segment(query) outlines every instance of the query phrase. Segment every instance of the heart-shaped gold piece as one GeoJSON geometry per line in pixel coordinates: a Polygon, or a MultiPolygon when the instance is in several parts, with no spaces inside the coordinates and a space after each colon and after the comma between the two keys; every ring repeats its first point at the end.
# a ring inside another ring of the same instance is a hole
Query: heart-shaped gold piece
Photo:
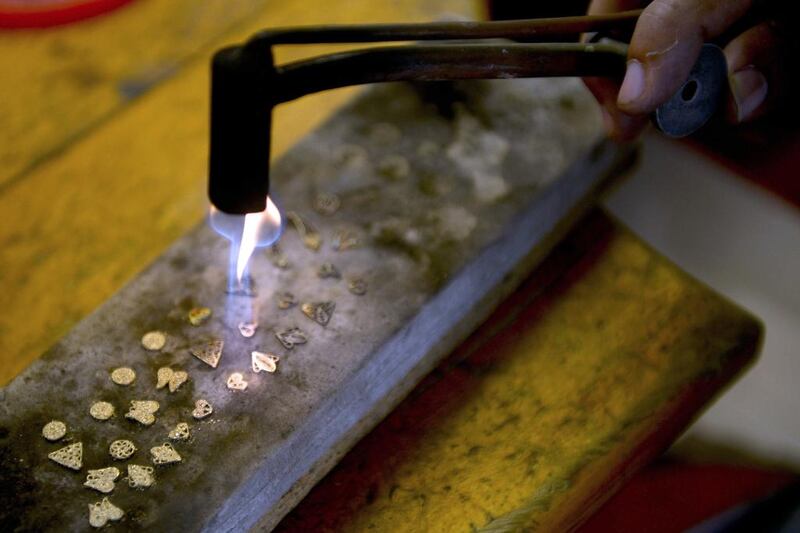
{"type": "Polygon", "coordinates": [[[115,480],[120,476],[120,471],[115,467],[108,467],[106,468],[93,470],[89,470],[87,476],[84,486],[91,488],[105,494],[112,492],[115,486],[115,480]]]}
{"type": "Polygon", "coordinates": [[[151,487],[155,480],[153,475],[154,471],[153,467],[129,464],[127,467],[127,477],[129,486],[133,488],[146,488],[151,487]]]}
{"type": "Polygon", "coordinates": [[[107,498],[103,498],[102,501],[91,504],[88,505],[89,511],[89,520],[91,527],[100,528],[106,525],[108,521],[118,521],[123,517],[124,513],[120,508],[112,504],[107,498]]]}
{"type": "Polygon", "coordinates": [[[159,446],[153,447],[150,451],[153,463],[157,465],[163,465],[181,462],[182,458],[170,443],[165,443],[159,446]]]}
{"type": "Polygon", "coordinates": [[[242,391],[246,390],[248,386],[248,382],[244,380],[243,375],[239,372],[234,372],[228,377],[227,382],[227,387],[232,390],[242,391]]]}
{"type": "Polygon", "coordinates": [[[253,372],[258,373],[262,371],[273,373],[277,371],[277,364],[280,359],[280,357],[274,354],[255,351],[251,351],[251,367],[253,372]]]}
{"type": "Polygon", "coordinates": [[[207,417],[213,412],[213,408],[209,402],[203,399],[195,401],[195,407],[192,413],[193,417],[197,419],[201,419],[207,417]]]}
{"type": "Polygon", "coordinates": [[[171,440],[179,440],[186,441],[190,436],[190,430],[188,424],[184,422],[178,423],[174,429],[170,431],[168,435],[171,440]]]}
{"type": "Polygon", "coordinates": [[[129,410],[125,415],[126,418],[132,419],[146,426],[152,425],[155,421],[154,413],[158,411],[160,406],[158,402],[150,400],[143,401],[131,400],[129,410]]]}

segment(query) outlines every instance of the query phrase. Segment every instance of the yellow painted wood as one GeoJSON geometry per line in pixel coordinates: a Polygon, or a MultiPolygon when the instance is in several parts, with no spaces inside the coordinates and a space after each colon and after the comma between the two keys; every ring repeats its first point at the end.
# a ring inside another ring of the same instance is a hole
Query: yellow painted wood
{"type": "Polygon", "coordinates": [[[344,459],[283,522],[278,531],[388,531],[399,532],[530,531],[564,531],[596,503],[611,495],[616,484],[645,460],[658,454],[718,387],[751,356],[759,335],[759,325],[752,317],[693,280],[627,232],[617,229],[592,260],[585,264],[558,263],[552,268],[569,273],[554,283],[536,275],[452,356],[449,364],[445,364],[355,448],[344,459]],[[645,459],[627,463],[639,454],[645,459]]]}
{"type": "MultiPolygon", "coordinates": [[[[444,12],[476,16],[474,0],[400,0],[387,3],[362,0],[334,3],[319,0],[264,2],[258,11],[251,9],[258,2],[217,2],[215,7],[197,7],[205,2],[142,0],[125,9],[82,25],[40,33],[14,33],[0,36],[0,57],[11,73],[0,71],[3,80],[0,113],[3,141],[0,146],[5,185],[0,185],[0,289],[0,383],[5,383],[163,251],[167,246],[200,220],[205,210],[208,98],[208,60],[213,50],[225,44],[241,41],[262,27],[297,24],[433,19],[444,12]],[[179,71],[135,100],[121,102],[117,88],[121,82],[164,62],[178,63],[179,71]],[[60,69],[97,68],[99,81],[85,88],[76,87],[73,74],[60,69]],[[222,25],[215,17],[234,23],[232,30],[219,37],[222,25]],[[65,42],[73,57],[66,62],[57,52],[65,42]],[[189,37],[172,27],[173,20],[179,29],[190,25],[189,37]],[[59,151],[31,167],[55,146],[59,151]],[[203,20],[196,26],[186,21],[194,16],[203,20]],[[197,47],[196,40],[213,43],[197,47]],[[90,127],[79,139],[74,136],[90,127]]],[[[275,156],[323,119],[353,91],[343,90],[310,97],[280,107],[275,115],[273,145],[275,156]]],[[[279,61],[330,51],[332,46],[284,47],[277,56],[279,61]]]]}

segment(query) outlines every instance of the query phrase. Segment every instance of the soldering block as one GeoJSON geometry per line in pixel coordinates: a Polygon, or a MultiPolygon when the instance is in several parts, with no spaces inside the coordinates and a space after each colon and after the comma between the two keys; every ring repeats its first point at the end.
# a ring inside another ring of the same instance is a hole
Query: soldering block
{"type": "Polygon", "coordinates": [[[279,269],[258,251],[251,269],[256,297],[226,295],[228,244],[203,223],[177,242],[158,260],[85,320],[0,392],[0,459],[4,485],[1,523],[28,531],[86,529],[86,507],[94,497],[81,486],[86,473],[67,471],[46,458],[55,447],[40,436],[41,427],[52,417],[67,421],[73,439],[82,441],[84,464],[94,467],[108,463],[108,443],[121,438],[131,439],[141,451],[163,444],[177,423],[190,422],[192,439],[173,443],[183,462],[159,469],[155,483],[144,492],[117,487],[112,500],[127,514],[115,527],[136,530],[227,531],[275,525],[332,466],[495,308],[519,283],[585,209],[602,186],[630,163],[634,150],[605,141],[596,105],[577,79],[491,81],[432,85],[386,84],[366,90],[274,164],[272,187],[281,208],[297,212],[320,232],[320,250],[309,250],[290,228],[279,244],[291,265],[279,269]],[[102,398],[121,410],[136,398],[157,399],[161,406],[153,426],[143,427],[119,415],[101,423],[88,416],[91,403],[102,398]],[[287,290],[303,302],[335,302],[335,308],[325,326],[303,316],[300,305],[279,310],[274,296],[287,290]],[[173,395],[155,388],[157,370],[165,366],[186,369],[191,379],[173,395]],[[216,338],[224,340],[224,349],[216,369],[191,356],[189,347],[216,338]],[[278,372],[253,374],[248,370],[253,349],[280,355],[278,372]],[[275,339],[275,331],[301,327],[309,341],[288,350],[275,339]],[[125,365],[141,376],[127,388],[111,384],[107,372],[125,365]],[[239,333],[243,309],[258,307],[259,327],[249,339],[239,333]],[[337,196],[342,203],[334,213],[315,213],[312,203],[320,192],[337,196]],[[143,334],[153,330],[166,332],[167,345],[156,353],[139,345],[143,334]],[[200,305],[210,307],[214,314],[198,328],[186,322],[186,312],[200,305]],[[337,250],[331,245],[342,228],[357,234],[359,244],[337,250]],[[214,405],[212,415],[197,421],[190,416],[196,400],[202,398],[214,405]],[[247,391],[231,392],[225,383],[232,372],[246,373],[247,391]],[[316,273],[325,261],[335,265],[343,277],[320,279],[316,273]],[[364,279],[365,293],[350,293],[347,279],[364,279]]]}

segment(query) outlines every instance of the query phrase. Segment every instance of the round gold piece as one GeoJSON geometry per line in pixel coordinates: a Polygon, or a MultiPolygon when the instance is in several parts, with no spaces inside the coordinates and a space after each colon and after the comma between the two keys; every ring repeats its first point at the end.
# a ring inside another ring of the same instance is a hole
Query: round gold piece
{"type": "Polygon", "coordinates": [[[123,460],[127,459],[133,455],[137,449],[134,444],[134,443],[129,440],[120,439],[112,442],[109,448],[109,452],[112,458],[116,460],[123,460]]]}
{"type": "Polygon", "coordinates": [[[166,334],[160,331],[152,331],[147,333],[143,336],[141,340],[142,346],[146,349],[150,351],[158,351],[162,349],[165,345],[166,341],[166,334]]]}
{"type": "Polygon", "coordinates": [[[119,385],[126,386],[131,384],[135,381],[136,377],[135,371],[130,368],[126,367],[119,367],[121,368],[114,369],[111,373],[111,379],[114,383],[119,385]]]}
{"type": "Polygon", "coordinates": [[[56,420],[52,420],[43,427],[42,432],[43,437],[49,441],[56,441],[64,437],[66,433],[67,427],[63,422],[56,420]]]}
{"type": "Polygon", "coordinates": [[[92,404],[90,408],[90,415],[94,418],[101,421],[110,419],[114,414],[115,410],[114,406],[110,403],[105,401],[99,401],[92,404]]]}

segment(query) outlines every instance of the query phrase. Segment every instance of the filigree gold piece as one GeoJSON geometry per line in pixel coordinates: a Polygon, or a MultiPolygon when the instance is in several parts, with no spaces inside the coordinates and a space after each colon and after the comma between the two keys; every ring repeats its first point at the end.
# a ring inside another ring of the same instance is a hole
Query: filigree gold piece
{"type": "Polygon", "coordinates": [[[332,243],[332,246],[335,251],[345,251],[350,249],[360,247],[360,240],[357,234],[351,231],[342,229],[337,231],[334,236],[332,243]]]}
{"type": "Polygon", "coordinates": [[[168,385],[170,380],[175,372],[169,367],[162,367],[157,370],[157,381],[156,388],[161,389],[168,385]]]}
{"type": "Polygon", "coordinates": [[[112,492],[115,486],[115,480],[119,477],[120,473],[119,469],[115,467],[108,467],[106,468],[93,470],[89,470],[87,476],[84,486],[106,494],[112,492]]]}
{"type": "Polygon", "coordinates": [[[158,411],[160,406],[157,401],[147,400],[143,401],[131,400],[129,410],[125,415],[126,418],[132,419],[146,426],[152,425],[155,421],[154,413],[158,411]]]}
{"type": "Polygon", "coordinates": [[[400,180],[406,178],[410,173],[410,164],[406,158],[398,155],[388,155],[378,163],[378,172],[387,178],[394,181],[400,180]]]}
{"type": "Polygon", "coordinates": [[[125,386],[132,384],[136,380],[136,375],[135,371],[128,367],[121,367],[113,370],[110,375],[111,379],[115,384],[125,386]]]}
{"type": "Polygon", "coordinates": [[[114,460],[125,460],[132,456],[136,451],[137,449],[132,441],[124,439],[120,439],[112,442],[109,447],[109,453],[114,460]]]}
{"type": "Polygon", "coordinates": [[[326,262],[321,264],[318,270],[318,277],[322,279],[330,278],[339,279],[341,278],[341,274],[337,268],[331,262],[326,262]]]}
{"type": "Polygon", "coordinates": [[[328,323],[335,309],[335,303],[331,301],[326,302],[312,303],[304,303],[301,305],[301,309],[304,315],[323,326],[327,326],[328,323]]]}
{"type": "Polygon", "coordinates": [[[277,369],[277,364],[280,359],[278,355],[256,351],[251,351],[251,368],[254,373],[260,373],[262,370],[273,374],[277,369]]]}
{"type": "Polygon", "coordinates": [[[213,368],[216,368],[221,357],[224,345],[224,340],[216,339],[211,341],[195,346],[190,349],[191,354],[213,368]]]}
{"type": "Polygon", "coordinates": [[[62,422],[57,420],[52,420],[45,425],[42,430],[42,434],[45,439],[52,442],[57,441],[64,437],[66,433],[67,429],[66,425],[62,422]]]}
{"type": "Polygon", "coordinates": [[[83,446],[81,442],[77,442],[52,452],[47,457],[58,464],[77,471],[82,468],[82,460],[83,446]]]}
{"type": "Polygon", "coordinates": [[[305,333],[298,328],[294,327],[274,332],[276,337],[285,348],[291,350],[297,345],[307,343],[308,339],[305,333]]]}
{"type": "Polygon", "coordinates": [[[184,422],[176,424],[176,427],[169,432],[168,437],[172,440],[179,440],[184,441],[189,439],[190,435],[190,429],[188,424],[184,422]]]}
{"type": "Polygon", "coordinates": [[[206,417],[213,413],[213,407],[209,402],[204,399],[200,399],[195,402],[195,407],[192,413],[193,417],[197,419],[201,419],[206,417]]]}
{"type": "Polygon", "coordinates": [[[299,214],[293,211],[289,211],[286,215],[297,231],[306,247],[314,251],[318,251],[322,242],[321,235],[308,223],[301,218],[299,214]]]}
{"type": "Polygon", "coordinates": [[[367,283],[364,279],[358,278],[353,278],[348,281],[348,289],[351,293],[359,296],[364,295],[367,291],[367,283]]]}
{"type": "Polygon", "coordinates": [[[107,420],[113,416],[115,412],[115,408],[111,403],[104,401],[99,401],[93,403],[90,408],[90,415],[97,420],[101,420],[102,421],[107,420]]]}
{"type": "Polygon", "coordinates": [[[316,194],[313,205],[315,211],[322,215],[327,216],[333,215],[341,207],[341,200],[337,195],[324,192],[321,191],[316,194]]]}
{"type": "Polygon", "coordinates": [[[182,370],[176,370],[173,374],[169,382],[168,386],[170,393],[176,392],[188,379],[188,373],[182,370]]]}
{"type": "Polygon", "coordinates": [[[160,331],[152,331],[145,334],[144,335],[141,340],[142,346],[146,349],[150,351],[159,351],[165,346],[166,342],[166,334],[160,331]]]}
{"type": "Polygon", "coordinates": [[[233,372],[228,378],[226,384],[229,389],[238,391],[242,391],[246,390],[248,386],[248,382],[244,380],[242,373],[238,372],[233,372]]]}
{"type": "Polygon", "coordinates": [[[268,258],[272,265],[280,269],[286,269],[290,267],[290,262],[287,256],[283,253],[278,244],[276,244],[266,249],[266,254],[268,258]]]}
{"type": "Polygon", "coordinates": [[[89,511],[89,522],[92,527],[99,528],[103,527],[110,521],[119,521],[124,515],[124,511],[110,502],[109,499],[104,497],[101,501],[88,505],[89,511]]]}
{"type": "Polygon", "coordinates": [[[171,443],[165,443],[161,445],[151,448],[150,450],[152,461],[155,465],[163,465],[181,462],[182,459],[178,452],[173,447],[171,443]]]}
{"type": "Polygon", "coordinates": [[[192,326],[200,326],[205,322],[211,317],[212,313],[211,309],[207,307],[195,307],[190,310],[188,314],[188,320],[192,326]]]}
{"type": "Polygon", "coordinates": [[[148,488],[154,484],[155,480],[153,467],[129,464],[127,467],[127,475],[128,483],[131,488],[141,489],[148,488]]]}
{"type": "Polygon", "coordinates": [[[292,292],[285,291],[277,294],[276,297],[278,308],[284,310],[291,308],[297,304],[297,300],[292,292]]]}
{"type": "Polygon", "coordinates": [[[253,337],[256,331],[258,324],[254,322],[240,322],[237,327],[241,335],[246,338],[250,338],[253,337]]]}

